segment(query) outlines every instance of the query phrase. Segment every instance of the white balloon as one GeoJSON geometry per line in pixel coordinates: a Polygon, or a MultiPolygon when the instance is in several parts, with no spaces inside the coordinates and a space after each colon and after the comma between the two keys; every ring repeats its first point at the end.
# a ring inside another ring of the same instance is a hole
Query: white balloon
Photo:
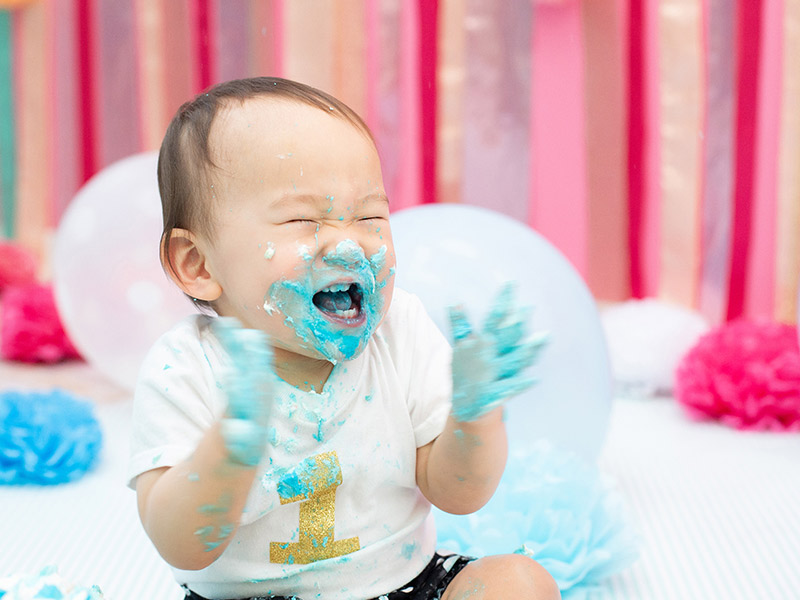
{"type": "Polygon", "coordinates": [[[563,449],[575,452],[588,460],[595,460],[601,449],[608,426],[612,395],[612,376],[606,341],[595,301],[578,273],[555,247],[526,225],[496,212],[472,206],[452,204],[417,206],[394,213],[391,219],[392,231],[398,263],[396,285],[419,296],[438,327],[450,338],[445,308],[459,303],[466,308],[474,325],[481,323],[502,283],[516,280],[518,301],[533,308],[530,325],[531,331],[547,331],[551,338],[531,372],[540,380],[534,387],[508,403],[507,422],[510,444],[528,444],[544,438],[563,449]]]}
{"type": "Polygon", "coordinates": [[[53,262],[53,282],[57,306],[64,326],[72,341],[87,361],[112,380],[129,390],[134,387],[140,365],[146,353],[159,336],[177,321],[195,310],[190,302],[165,275],[159,262],[159,242],[162,228],[161,211],[156,172],[157,153],[151,152],[132,156],[115,163],[98,173],[79,190],[62,217],[55,235],[53,262]]]}

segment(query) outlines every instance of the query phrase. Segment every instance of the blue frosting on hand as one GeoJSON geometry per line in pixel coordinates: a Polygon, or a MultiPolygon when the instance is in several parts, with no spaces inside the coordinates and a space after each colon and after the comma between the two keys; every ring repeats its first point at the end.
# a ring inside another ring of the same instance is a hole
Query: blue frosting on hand
{"type": "Polygon", "coordinates": [[[273,400],[273,392],[275,377],[272,361],[272,352],[266,335],[259,330],[243,329],[234,318],[220,317],[215,321],[214,332],[233,361],[223,386],[228,398],[228,406],[221,424],[221,432],[232,461],[248,466],[256,466],[261,459],[268,437],[268,423],[273,400]]]}
{"type": "Polygon", "coordinates": [[[542,334],[527,337],[528,310],[516,306],[514,302],[514,286],[507,283],[501,290],[480,332],[474,332],[462,308],[450,307],[449,314],[453,339],[452,375],[453,379],[453,414],[458,422],[474,421],[499,406],[506,400],[520,393],[534,384],[536,380],[522,372],[533,363],[546,343],[546,335],[542,334]]]}

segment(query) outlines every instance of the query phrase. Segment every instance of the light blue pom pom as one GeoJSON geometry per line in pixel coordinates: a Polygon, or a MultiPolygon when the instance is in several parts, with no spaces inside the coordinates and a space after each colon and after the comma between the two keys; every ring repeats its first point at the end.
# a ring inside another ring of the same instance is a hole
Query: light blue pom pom
{"type": "Polygon", "coordinates": [[[492,500],[478,512],[465,516],[457,516],[435,511],[440,548],[478,557],[497,554],[519,553],[533,557],[553,576],[562,592],[562,596],[571,600],[591,598],[593,589],[599,581],[628,567],[638,557],[638,540],[628,522],[620,496],[604,485],[598,469],[586,464],[574,454],[558,451],[545,441],[533,446],[516,450],[511,455],[502,480],[492,500]]]}
{"type": "Polygon", "coordinates": [[[90,403],[78,399],[66,392],[59,390],[47,392],[18,392],[12,391],[0,393],[0,484],[30,484],[49,485],[72,481],[82,476],[95,464],[102,445],[102,434],[90,403]]]}
{"type": "Polygon", "coordinates": [[[5,600],[104,600],[103,591],[97,586],[85,587],[75,585],[65,580],[59,575],[57,567],[50,564],[37,573],[29,574],[22,573],[6,577],[0,577],[0,599],[5,600]]]}

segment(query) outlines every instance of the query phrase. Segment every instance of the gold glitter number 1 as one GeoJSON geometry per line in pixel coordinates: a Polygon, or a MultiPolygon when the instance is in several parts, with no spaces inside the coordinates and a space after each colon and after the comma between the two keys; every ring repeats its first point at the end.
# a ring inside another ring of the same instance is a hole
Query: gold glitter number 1
{"type": "Polygon", "coordinates": [[[270,562],[284,564],[306,564],[351,553],[360,549],[359,537],[355,537],[342,540],[334,540],[335,514],[335,497],[336,489],[342,482],[342,472],[336,451],[309,457],[292,470],[283,475],[278,483],[278,491],[281,505],[297,502],[302,502],[299,508],[299,542],[270,542],[270,562]]]}

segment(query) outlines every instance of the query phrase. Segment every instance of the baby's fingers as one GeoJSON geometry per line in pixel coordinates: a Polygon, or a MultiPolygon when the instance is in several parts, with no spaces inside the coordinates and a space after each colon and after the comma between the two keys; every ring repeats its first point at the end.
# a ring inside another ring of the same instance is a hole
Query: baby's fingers
{"type": "Polygon", "coordinates": [[[489,333],[493,331],[503,324],[515,308],[515,304],[514,300],[516,285],[514,282],[506,282],[501,288],[497,295],[493,305],[484,323],[483,331],[489,333]]]}
{"type": "Polygon", "coordinates": [[[272,363],[272,354],[267,337],[262,331],[242,328],[236,320],[231,318],[219,318],[214,323],[214,331],[221,344],[230,357],[231,363],[225,378],[224,387],[228,400],[228,415],[237,418],[265,421],[268,416],[268,402],[271,396],[274,373],[272,363]]]}
{"type": "Polygon", "coordinates": [[[499,379],[504,379],[512,377],[535,363],[541,352],[547,342],[547,334],[542,333],[538,333],[527,341],[497,359],[497,371],[499,379]]]}
{"type": "Polygon", "coordinates": [[[451,331],[454,341],[462,340],[470,336],[472,332],[471,326],[464,310],[460,306],[448,308],[448,313],[451,331]]]}
{"type": "Polygon", "coordinates": [[[244,351],[242,338],[235,333],[241,329],[241,325],[237,319],[230,317],[220,317],[213,321],[212,328],[217,338],[227,353],[232,356],[241,356],[244,351]]]}
{"type": "Polygon", "coordinates": [[[515,377],[501,381],[501,387],[498,391],[498,395],[501,395],[505,401],[506,400],[518,395],[535,385],[538,380],[533,377],[519,375],[515,377]]]}
{"type": "Polygon", "coordinates": [[[494,329],[486,331],[486,334],[493,339],[496,346],[498,357],[514,350],[527,335],[529,330],[528,325],[531,311],[530,307],[514,307],[494,329]]]}
{"type": "Polygon", "coordinates": [[[226,351],[230,356],[236,369],[240,371],[249,371],[253,369],[260,372],[264,368],[272,369],[272,354],[266,334],[258,330],[243,328],[236,319],[228,317],[220,317],[214,323],[214,331],[226,351]]]}

